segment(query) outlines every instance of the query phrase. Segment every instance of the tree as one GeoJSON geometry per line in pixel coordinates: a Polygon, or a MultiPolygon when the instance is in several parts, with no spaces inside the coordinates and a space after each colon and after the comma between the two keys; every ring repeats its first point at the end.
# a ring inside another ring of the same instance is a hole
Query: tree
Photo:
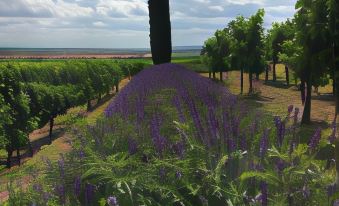
{"type": "Polygon", "coordinates": [[[263,9],[260,9],[256,14],[250,17],[248,27],[247,36],[246,41],[247,39],[247,52],[248,50],[247,57],[246,70],[249,74],[249,93],[253,93],[253,87],[252,82],[253,78],[253,74],[257,74],[257,77],[263,71],[265,66],[264,59],[264,45],[263,36],[264,38],[263,31],[264,31],[263,26],[263,18],[265,13],[263,9]]]}
{"type": "Polygon", "coordinates": [[[220,71],[220,79],[222,82],[222,72],[227,71],[229,70],[230,66],[229,67],[230,61],[230,47],[231,41],[228,29],[227,28],[225,29],[216,31],[215,36],[210,38],[209,39],[205,41],[201,54],[202,54],[202,60],[209,68],[209,73],[213,72],[213,77],[215,80],[216,76],[215,73],[220,71]]]}
{"type": "Polygon", "coordinates": [[[306,96],[304,110],[302,119],[302,123],[310,123],[311,119],[311,101],[312,87],[317,82],[319,78],[323,77],[328,65],[330,54],[329,34],[328,25],[328,11],[326,5],[327,5],[325,0],[316,0],[311,3],[307,0],[299,0],[296,5],[296,8],[299,9],[296,15],[297,39],[302,49],[300,63],[300,76],[302,81],[304,80],[307,86],[306,91],[306,96]]]}
{"type": "Polygon", "coordinates": [[[248,21],[242,16],[238,16],[236,19],[231,21],[228,25],[229,30],[232,38],[231,51],[231,67],[240,70],[241,74],[240,81],[241,92],[239,93],[243,94],[243,79],[244,69],[247,63],[247,55],[248,51],[247,40],[247,33],[248,21]]]}
{"type": "Polygon", "coordinates": [[[169,8],[169,0],[149,0],[148,3],[149,7],[150,29],[150,42],[152,54],[153,63],[158,64],[167,63],[171,61],[172,46],[171,39],[171,28],[169,8]]]}

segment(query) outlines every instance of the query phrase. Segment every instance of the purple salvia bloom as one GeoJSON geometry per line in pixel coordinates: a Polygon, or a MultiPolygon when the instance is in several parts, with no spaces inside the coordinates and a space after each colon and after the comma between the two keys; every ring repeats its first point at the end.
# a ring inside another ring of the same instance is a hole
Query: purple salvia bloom
{"type": "Polygon", "coordinates": [[[320,141],[321,137],[321,128],[318,128],[315,132],[311,139],[309,143],[309,145],[308,145],[310,150],[315,150],[317,147],[320,141]]]}
{"type": "Polygon", "coordinates": [[[181,159],[183,159],[185,151],[185,145],[183,141],[180,141],[178,142],[172,146],[174,153],[181,159]]]}
{"type": "Polygon", "coordinates": [[[160,118],[158,115],[154,115],[151,121],[151,134],[153,143],[157,152],[161,155],[164,150],[165,150],[166,144],[166,140],[162,135],[161,137],[160,130],[160,118]]]}
{"type": "Polygon", "coordinates": [[[277,117],[274,118],[275,126],[276,126],[277,134],[278,146],[281,147],[282,145],[285,133],[285,124],[281,119],[281,118],[277,116],[277,117]]]}
{"type": "Polygon", "coordinates": [[[331,130],[332,130],[331,134],[328,139],[331,144],[333,144],[336,138],[336,128],[337,130],[336,125],[336,120],[334,120],[331,125],[331,130]]]}
{"type": "Polygon", "coordinates": [[[261,205],[263,206],[267,206],[268,204],[268,196],[267,183],[265,182],[261,182],[260,186],[261,194],[262,194],[261,199],[261,205]]]}
{"type": "Polygon", "coordinates": [[[266,129],[264,132],[262,137],[260,141],[259,150],[259,156],[263,158],[265,155],[268,149],[269,140],[268,139],[269,133],[269,129],[266,129]]]}
{"type": "Polygon", "coordinates": [[[175,95],[173,98],[172,102],[175,107],[176,107],[179,117],[179,121],[182,123],[186,122],[185,121],[185,117],[183,113],[183,110],[182,110],[179,96],[175,95]]]}
{"type": "Polygon", "coordinates": [[[132,155],[136,153],[138,149],[138,145],[137,143],[133,138],[129,138],[128,141],[128,150],[130,155],[132,155]]]}
{"type": "Polygon", "coordinates": [[[228,152],[230,152],[230,153],[235,151],[237,148],[236,142],[235,142],[233,138],[228,138],[227,142],[228,152]]]}
{"type": "Polygon", "coordinates": [[[107,198],[107,204],[110,206],[119,206],[117,199],[115,196],[111,196],[107,198]]]}
{"type": "Polygon", "coordinates": [[[95,186],[91,184],[87,183],[85,187],[85,199],[87,204],[90,204],[93,200],[95,190],[95,186]]]}
{"type": "Polygon", "coordinates": [[[334,184],[331,184],[327,186],[327,194],[330,198],[332,196],[336,193],[337,189],[335,182],[334,184]]]}
{"type": "Polygon", "coordinates": [[[246,151],[247,149],[247,144],[246,135],[244,134],[241,135],[240,144],[240,148],[242,151],[246,151]]]}
{"type": "Polygon", "coordinates": [[[74,185],[74,195],[77,197],[79,197],[81,192],[81,179],[79,176],[75,178],[74,185]]]}
{"type": "Polygon", "coordinates": [[[276,162],[276,167],[278,171],[279,175],[286,167],[286,164],[284,160],[280,159],[277,161],[276,162]]]}

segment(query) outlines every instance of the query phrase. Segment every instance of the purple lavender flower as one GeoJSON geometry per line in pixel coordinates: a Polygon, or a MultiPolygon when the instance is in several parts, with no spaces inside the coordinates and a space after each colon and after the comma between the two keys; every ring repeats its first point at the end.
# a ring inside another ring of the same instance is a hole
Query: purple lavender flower
{"type": "Polygon", "coordinates": [[[115,196],[111,196],[107,198],[107,204],[110,206],[119,206],[117,199],[115,196]]]}
{"type": "Polygon", "coordinates": [[[329,197],[333,196],[336,192],[337,190],[335,182],[334,184],[331,184],[327,186],[327,194],[329,197]]]}
{"type": "Polygon", "coordinates": [[[242,136],[241,134],[240,145],[240,149],[244,151],[248,150],[247,149],[247,145],[246,136],[244,133],[242,136]]]}
{"type": "Polygon", "coordinates": [[[331,134],[328,139],[331,144],[333,144],[336,138],[336,128],[337,130],[336,125],[336,120],[334,120],[331,125],[331,130],[332,130],[331,134]]]}
{"type": "Polygon", "coordinates": [[[261,202],[262,206],[267,206],[268,204],[268,196],[267,183],[265,182],[261,182],[260,186],[261,194],[262,194],[261,198],[261,202]]]}
{"type": "Polygon", "coordinates": [[[183,159],[185,151],[185,145],[183,141],[180,141],[178,142],[172,146],[173,149],[176,155],[177,154],[181,160],[182,159],[183,159]]]}
{"type": "Polygon", "coordinates": [[[275,126],[276,126],[277,134],[278,146],[281,147],[282,145],[285,133],[285,124],[281,119],[281,118],[277,116],[277,117],[274,118],[275,126]]]}
{"type": "Polygon", "coordinates": [[[130,155],[132,155],[136,153],[138,149],[138,145],[137,143],[133,138],[129,138],[128,141],[128,150],[130,155]]]}
{"type": "Polygon", "coordinates": [[[286,162],[284,160],[280,159],[277,161],[276,162],[276,167],[279,173],[281,173],[286,167],[286,162]]]}
{"type": "Polygon", "coordinates": [[[165,137],[161,136],[160,131],[160,119],[159,115],[154,115],[151,121],[151,134],[153,143],[157,152],[161,155],[162,153],[165,149],[166,145],[166,141],[165,137]]]}
{"type": "Polygon", "coordinates": [[[179,121],[182,123],[186,122],[185,121],[185,117],[184,114],[182,110],[179,96],[175,95],[173,98],[172,102],[173,104],[176,108],[178,112],[179,117],[179,121]]]}
{"type": "Polygon", "coordinates": [[[259,156],[263,158],[265,155],[268,149],[269,140],[268,139],[269,133],[269,129],[265,129],[264,133],[260,141],[259,150],[259,156]]]}
{"type": "Polygon", "coordinates": [[[81,179],[79,176],[75,178],[74,185],[74,194],[77,198],[78,197],[80,196],[81,188],[81,179]]]}
{"type": "Polygon", "coordinates": [[[310,141],[308,147],[309,145],[309,149],[312,151],[316,149],[320,141],[321,137],[321,128],[318,128],[315,132],[310,141]]]}
{"type": "Polygon", "coordinates": [[[87,204],[90,204],[93,200],[95,190],[95,186],[91,184],[87,183],[85,187],[85,199],[87,204]]]}

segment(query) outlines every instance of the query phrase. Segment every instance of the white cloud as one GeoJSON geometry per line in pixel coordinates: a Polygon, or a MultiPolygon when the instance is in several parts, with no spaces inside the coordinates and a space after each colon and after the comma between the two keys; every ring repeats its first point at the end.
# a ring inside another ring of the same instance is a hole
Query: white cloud
{"type": "Polygon", "coordinates": [[[146,2],[142,0],[129,0],[131,1],[125,0],[99,0],[99,2],[96,7],[96,10],[98,14],[106,16],[117,17],[122,17],[141,16],[146,16],[148,13],[148,7],[146,2]]]}
{"type": "MultiPolygon", "coordinates": [[[[0,0],[0,47],[19,46],[32,47],[145,47],[149,47],[149,25],[147,0],[0,0]]],[[[265,27],[269,28],[272,22],[285,20],[293,17],[295,0],[285,0],[281,1],[273,0],[170,0],[173,41],[173,45],[195,45],[202,44],[206,38],[214,33],[216,29],[224,28],[228,22],[238,15],[248,17],[253,14],[260,8],[264,8],[266,12],[265,17],[265,27]]]]}

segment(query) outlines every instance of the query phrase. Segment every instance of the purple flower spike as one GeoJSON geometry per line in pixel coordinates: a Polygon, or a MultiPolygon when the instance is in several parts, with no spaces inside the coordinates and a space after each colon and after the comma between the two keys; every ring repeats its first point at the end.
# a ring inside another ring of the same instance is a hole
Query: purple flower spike
{"type": "Polygon", "coordinates": [[[281,147],[282,145],[285,133],[285,124],[281,119],[280,117],[275,117],[274,120],[277,132],[277,134],[278,146],[281,147]]]}
{"type": "Polygon", "coordinates": [[[111,196],[107,198],[107,204],[110,206],[119,206],[117,199],[115,196],[111,196]]]}
{"type": "Polygon", "coordinates": [[[269,133],[269,129],[266,129],[264,132],[264,133],[260,141],[259,151],[259,155],[260,157],[264,157],[268,149],[269,140],[268,139],[269,133]]]}
{"type": "Polygon", "coordinates": [[[331,184],[327,186],[327,194],[330,198],[332,196],[336,193],[337,189],[335,182],[334,184],[331,184]]]}
{"type": "Polygon", "coordinates": [[[296,107],[294,111],[294,124],[296,125],[298,122],[299,108],[296,107]]]}
{"type": "Polygon", "coordinates": [[[129,138],[128,141],[128,150],[130,155],[132,155],[136,153],[138,149],[138,147],[137,143],[133,138],[129,138]]]}
{"type": "Polygon", "coordinates": [[[336,138],[336,129],[337,131],[336,124],[336,120],[334,120],[331,125],[331,130],[332,130],[331,134],[328,139],[331,144],[333,144],[336,138]]]}
{"type": "Polygon", "coordinates": [[[80,196],[81,188],[81,179],[80,177],[76,177],[74,183],[74,193],[76,197],[79,197],[80,196]]]}
{"type": "Polygon", "coordinates": [[[316,149],[320,141],[321,137],[321,128],[318,128],[312,137],[309,143],[309,149],[313,151],[314,150],[316,149]]]}
{"type": "Polygon", "coordinates": [[[95,190],[95,186],[91,184],[86,184],[85,189],[85,197],[87,204],[90,204],[93,200],[93,198],[95,190]]]}
{"type": "Polygon", "coordinates": [[[261,202],[262,206],[267,206],[268,204],[268,196],[267,183],[265,182],[261,182],[260,186],[261,194],[262,195],[261,198],[261,202]]]}

